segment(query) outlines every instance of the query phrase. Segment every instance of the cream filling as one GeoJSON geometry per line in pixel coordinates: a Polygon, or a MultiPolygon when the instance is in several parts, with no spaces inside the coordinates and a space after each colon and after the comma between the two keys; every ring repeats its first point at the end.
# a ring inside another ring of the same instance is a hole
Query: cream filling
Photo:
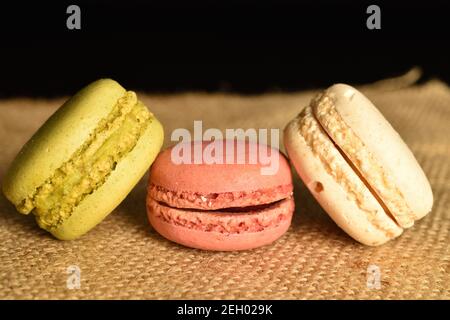
{"type": "Polygon", "coordinates": [[[355,133],[345,122],[336,110],[332,98],[324,94],[313,100],[312,107],[315,115],[322,126],[334,141],[345,154],[360,173],[366,180],[401,227],[409,227],[413,225],[415,219],[411,219],[414,215],[407,203],[402,193],[391,178],[385,171],[358,136],[355,133]]]}
{"type": "Polygon", "coordinates": [[[52,176],[36,189],[35,193],[22,201],[17,208],[21,213],[28,213],[33,211],[40,226],[46,229],[56,228],[71,215],[72,211],[86,196],[94,191],[103,184],[114,169],[118,161],[132,150],[148,125],[151,121],[151,115],[146,107],[138,101],[135,93],[129,91],[118,101],[108,116],[100,121],[97,127],[90,136],[68,161],[58,168],[52,176]]]}
{"type": "MultiPolygon", "coordinates": [[[[391,226],[386,225],[385,221],[382,221],[377,213],[379,209],[372,204],[364,196],[368,190],[364,183],[352,169],[322,128],[319,123],[314,117],[311,107],[307,106],[300,114],[297,119],[298,123],[299,132],[314,155],[320,162],[325,170],[345,191],[348,199],[356,203],[357,207],[361,210],[367,213],[367,217],[371,224],[390,238],[394,237],[398,232],[398,228],[393,220],[391,226]]],[[[392,220],[384,210],[383,212],[388,218],[392,220]]],[[[375,199],[376,203],[379,202],[375,199]]]]}

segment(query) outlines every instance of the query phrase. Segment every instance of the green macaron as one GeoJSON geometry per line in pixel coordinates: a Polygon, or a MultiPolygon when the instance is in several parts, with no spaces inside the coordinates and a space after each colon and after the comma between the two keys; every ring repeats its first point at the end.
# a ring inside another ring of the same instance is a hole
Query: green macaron
{"type": "Polygon", "coordinates": [[[48,231],[58,238],[64,240],[76,239],[86,233],[104,219],[126,196],[142,177],[157,155],[163,143],[163,129],[160,123],[138,99],[134,92],[126,90],[115,81],[108,79],[102,79],[92,83],[77,93],[52,115],[24,146],[12,163],[2,183],[4,194],[16,207],[19,212],[25,214],[33,213],[40,227],[48,231]]]}

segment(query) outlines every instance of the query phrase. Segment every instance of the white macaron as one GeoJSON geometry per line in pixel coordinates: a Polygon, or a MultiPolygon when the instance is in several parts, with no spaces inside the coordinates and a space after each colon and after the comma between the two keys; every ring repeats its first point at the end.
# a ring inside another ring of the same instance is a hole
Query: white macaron
{"type": "Polygon", "coordinates": [[[323,208],[340,227],[356,240],[367,245],[380,245],[400,235],[404,229],[412,226],[415,221],[425,216],[432,209],[433,197],[430,185],[423,171],[412,153],[399,135],[373,104],[361,93],[353,87],[343,84],[336,84],[321,93],[294,119],[285,127],[284,142],[290,158],[300,177],[323,208]]]}

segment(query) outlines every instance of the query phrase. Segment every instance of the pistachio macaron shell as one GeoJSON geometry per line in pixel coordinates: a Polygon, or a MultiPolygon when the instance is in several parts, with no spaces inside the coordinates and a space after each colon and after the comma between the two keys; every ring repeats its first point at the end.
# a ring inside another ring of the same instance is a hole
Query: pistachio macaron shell
{"type": "Polygon", "coordinates": [[[405,228],[412,226],[415,220],[422,218],[431,211],[433,200],[431,187],[422,169],[412,153],[400,136],[369,99],[353,87],[343,84],[336,84],[327,89],[323,94],[331,101],[331,108],[320,110],[325,104],[313,103],[313,110],[320,123],[334,141],[366,179],[373,189],[377,193],[399,225],[405,228]]]}
{"type": "Polygon", "coordinates": [[[58,109],[23,147],[11,165],[2,184],[4,194],[13,204],[17,205],[27,197],[35,192],[36,188],[40,186],[78,150],[104,117],[111,112],[119,98],[125,94],[126,90],[115,81],[108,79],[102,79],[92,83],[81,90],[58,109]]]}
{"type": "Polygon", "coordinates": [[[49,230],[56,238],[63,240],[72,240],[81,236],[101,222],[129,193],[132,189],[139,181],[156,157],[159,151],[162,146],[164,135],[162,126],[156,118],[152,118],[151,122],[144,133],[140,138],[133,150],[120,160],[115,169],[109,176],[103,185],[96,189],[94,193],[87,195],[73,211],[71,215],[68,219],[55,229],[49,230]]]}

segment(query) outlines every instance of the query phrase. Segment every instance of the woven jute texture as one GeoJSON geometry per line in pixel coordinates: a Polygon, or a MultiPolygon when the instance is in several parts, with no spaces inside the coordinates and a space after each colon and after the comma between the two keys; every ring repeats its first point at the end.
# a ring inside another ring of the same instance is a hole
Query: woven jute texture
{"type": "MultiPolygon", "coordinates": [[[[400,78],[385,80],[359,88],[373,101],[406,141],[423,167],[432,185],[435,200],[432,212],[399,238],[380,247],[368,247],[358,244],[339,229],[314,200],[294,172],[296,208],[294,220],[288,232],[274,244],[254,250],[241,252],[208,252],[188,248],[169,242],[156,233],[147,222],[145,207],[146,175],[120,206],[97,227],[78,240],[68,242],[58,241],[37,226],[32,216],[19,215],[2,195],[0,199],[0,298],[7,299],[121,299],[345,299],[450,299],[450,257],[449,252],[450,208],[450,89],[437,79],[420,85],[414,83],[417,77],[417,69],[400,78]],[[68,269],[72,265],[80,269],[80,289],[67,289],[68,269]],[[368,281],[368,268],[379,268],[381,279],[379,290],[368,281]]],[[[203,128],[281,128],[305,106],[317,91],[278,93],[249,96],[220,93],[187,93],[170,95],[138,94],[165,126],[165,147],[171,145],[170,136],[175,128],[193,129],[193,120],[203,120],[203,128]]],[[[4,176],[9,164],[22,145],[56,108],[66,99],[15,99],[0,101],[0,178],[4,176]]]]}

